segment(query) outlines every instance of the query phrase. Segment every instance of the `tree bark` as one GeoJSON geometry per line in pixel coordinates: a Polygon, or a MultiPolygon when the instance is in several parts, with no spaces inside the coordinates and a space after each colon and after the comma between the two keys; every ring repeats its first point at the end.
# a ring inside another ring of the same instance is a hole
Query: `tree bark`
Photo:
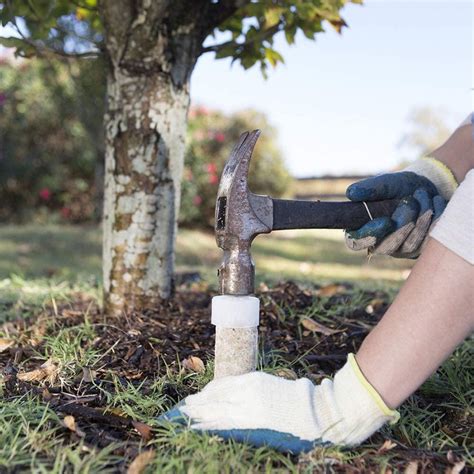
{"type": "MultiPolygon", "coordinates": [[[[200,50],[202,38],[191,26],[177,25],[164,9],[165,2],[144,2],[139,8],[133,0],[102,0],[101,13],[106,33],[106,52],[109,62],[107,93],[108,108],[105,117],[106,139],[103,256],[104,308],[109,313],[121,313],[152,308],[160,298],[169,298],[173,291],[174,249],[180,198],[180,185],[183,167],[187,113],[189,102],[189,79],[200,50]]],[[[179,20],[186,21],[182,14],[179,20]]]]}

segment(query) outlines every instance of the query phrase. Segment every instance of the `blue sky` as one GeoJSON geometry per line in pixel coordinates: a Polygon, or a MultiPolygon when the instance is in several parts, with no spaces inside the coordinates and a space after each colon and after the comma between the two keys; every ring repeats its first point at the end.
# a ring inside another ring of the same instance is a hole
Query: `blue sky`
{"type": "Polygon", "coordinates": [[[285,58],[285,63],[270,71],[268,80],[263,79],[258,68],[245,71],[237,64],[231,67],[228,60],[215,60],[210,53],[200,59],[193,76],[191,87],[193,102],[230,112],[249,107],[264,111],[279,131],[279,142],[290,170],[299,177],[326,173],[375,172],[390,168],[408,155],[397,147],[402,136],[408,129],[407,117],[415,108],[428,106],[443,111],[447,123],[453,127],[463,120],[473,108],[472,93],[474,71],[473,60],[473,4],[472,0],[456,1],[384,1],[366,0],[364,6],[348,5],[342,13],[349,26],[340,37],[330,27],[313,42],[301,36],[292,47],[287,46],[283,38],[275,44],[285,58]]]}

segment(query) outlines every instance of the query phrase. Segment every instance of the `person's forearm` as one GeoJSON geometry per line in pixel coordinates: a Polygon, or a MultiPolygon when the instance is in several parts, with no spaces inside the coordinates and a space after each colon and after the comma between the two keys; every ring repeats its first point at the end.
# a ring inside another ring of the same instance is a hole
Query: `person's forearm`
{"type": "Polygon", "coordinates": [[[365,339],[356,357],[358,363],[362,372],[391,409],[396,408],[427,379],[455,348],[474,329],[474,296],[472,292],[472,283],[474,279],[474,267],[434,239],[430,239],[427,246],[395,300],[381,321],[365,339]]]}
{"type": "Polygon", "coordinates": [[[468,124],[457,129],[442,146],[435,150],[429,155],[442,162],[452,171],[458,183],[462,182],[467,172],[474,168],[474,125],[468,124]]]}

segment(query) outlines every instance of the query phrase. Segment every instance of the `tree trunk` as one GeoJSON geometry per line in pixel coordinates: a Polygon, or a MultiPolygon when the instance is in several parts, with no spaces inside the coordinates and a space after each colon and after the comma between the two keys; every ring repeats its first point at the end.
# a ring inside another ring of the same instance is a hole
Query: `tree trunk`
{"type": "Polygon", "coordinates": [[[196,15],[189,9],[178,12],[165,2],[149,2],[138,3],[127,0],[101,0],[100,5],[105,32],[106,56],[108,60],[107,111],[105,117],[106,141],[103,255],[104,306],[107,313],[121,313],[152,308],[160,298],[169,298],[173,291],[174,249],[180,198],[180,186],[184,157],[186,119],[189,102],[189,79],[200,51],[204,33],[183,24],[196,25],[196,15]]]}
{"type": "Polygon", "coordinates": [[[174,246],[180,199],[180,185],[185,142],[186,118],[189,101],[188,85],[178,88],[174,85],[170,75],[162,74],[132,76],[117,69],[108,77],[108,111],[106,115],[106,152],[103,253],[104,293],[106,310],[113,313],[130,310],[139,310],[152,307],[158,298],[168,298],[172,291],[172,279],[174,268],[174,246]]]}

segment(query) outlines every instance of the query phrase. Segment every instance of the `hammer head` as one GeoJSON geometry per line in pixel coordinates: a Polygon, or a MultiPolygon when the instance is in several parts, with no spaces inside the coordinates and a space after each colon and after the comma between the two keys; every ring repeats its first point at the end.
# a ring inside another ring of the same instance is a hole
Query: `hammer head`
{"type": "Polygon", "coordinates": [[[245,295],[254,293],[255,266],[251,257],[250,248],[252,241],[258,234],[271,232],[273,223],[273,203],[270,197],[257,195],[250,192],[248,188],[247,179],[250,161],[254,147],[260,134],[259,129],[243,133],[233,150],[224,168],[221,178],[217,196],[215,219],[215,229],[217,244],[224,252],[223,261],[218,271],[220,291],[222,294],[239,295],[245,295]]]}

